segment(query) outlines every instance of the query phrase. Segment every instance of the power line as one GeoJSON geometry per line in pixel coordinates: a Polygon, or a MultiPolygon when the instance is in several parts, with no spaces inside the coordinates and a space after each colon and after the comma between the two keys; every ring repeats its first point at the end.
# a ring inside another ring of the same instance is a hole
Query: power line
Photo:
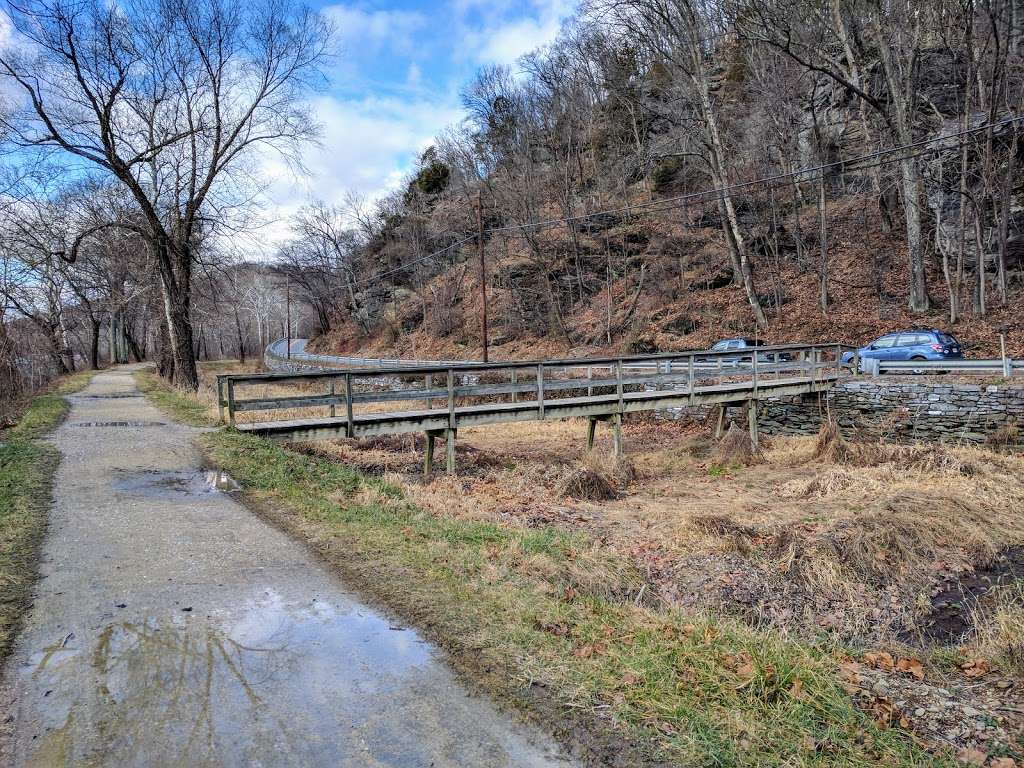
{"type": "MultiPolygon", "coordinates": [[[[679,202],[688,201],[713,195],[720,196],[726,192],[781,180],[797,176],[822,173],[826,170],[850,165],[866,160],[881,158],[892,153],[921,147],[1006,125],[1023,120],[1024,116],[1017,115],[994,123],[933,138],[887,148],[856,157],[815,166],[811,166],[752,180],[686,194],[670,198],[642,203],[570,217],[554,218],[546,220],[497,227],[487,230],[488,235],[504,231],[533,229],[555,224],[581,221],[594,217],[625,212],[632,213],[648,208],[657,208],[679,202]]],[[[891,159],[885,162],[895,162],[912,156],[891,159]]],[[[851,170],[861,170],[855,167],[851,170]]]]}
{"type": "MultiPolygon", "coordinates": [[[[675,208],[679,204],[714,196],[718,197],[725,193],[805,175],[823,175],[827,170],[840,168],[851,171],[861,171],[928,154],[940,148],[927,149],[911,154],[893,158],[887,156],[901,151],[918,149],[1011,124],[1024,120],[1024,115],[1015,115],[996,122],[932,138],[886,148],[852,158],[802,168],[720,187],[702,190],[673,197],[573,216],[488,228],[483,234],[491,235],[519,231],[533,230],[553,225],[584,221],[596,217],[624,213],[656,213],[675,208]],[[879,161],[870,165],[856,165],[869,160],[879,161]]],[[[438,256],[475,239],[477,235],[470,235],[443,248],[402,265],[353,282],[352,285],[363,285],[406,270],[411,267],[438,256]]]]}
{"type": "Polygon", "coordinates": [[[378,273],[367,278],[352,281],[351,285],[361,285],[396,273],[405,271],[410,267],[423,262],[429,259],[435,258],[452,249],[475,239],[477,235],[471,235],[434,252],[425,255],[398,267],[394,268],[378,273]]]}

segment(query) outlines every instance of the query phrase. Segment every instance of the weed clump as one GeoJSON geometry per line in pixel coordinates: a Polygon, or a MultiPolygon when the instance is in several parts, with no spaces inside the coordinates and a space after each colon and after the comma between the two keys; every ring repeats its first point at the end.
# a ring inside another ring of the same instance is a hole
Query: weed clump
{"type": "Polygon", "coordinates": [[[851,445],[842,435],[836,422],[830,419],[823,422],[818,434],[812,457],[818,460],[839,464],[850,463],[854,457],[855,451],[851,445]]]}
{"type": "Polygon", "coordinates": [[[1011,420],[997,429],[988,437],[987,441],[988,445],[1001,446],[1019,445],[1022,441],[1022,437],[1020,427],[1016,420],[1011,420]]]}
{"type": "Polygon", "coordinates": [[[733,423],[717,445],[714,451],[711,464],[717,467],[729,467],[750,466],[763,463],[764,458],[759,448],[755,447],[748,433],[733,423]]]}
{"type": "Polygon", "coordinates": [[[1018,676],[1024,673],[1024,582],[1017,582],[993,590],[984,609],[976,607],[972,618],[977,633],[971,644],[981,658],[994,658],[1004,672],[1018,676]]]}
{"type": "Polygon", "coordinates": [[[636,479],[636,469],[632,463],[622,458],[603,459],[592,453],[587,456],[582,465],[567,472],[558,483],[557,491],[560,495],[575,499],[596,501],[613,499],[632,482],[636,479]]]}

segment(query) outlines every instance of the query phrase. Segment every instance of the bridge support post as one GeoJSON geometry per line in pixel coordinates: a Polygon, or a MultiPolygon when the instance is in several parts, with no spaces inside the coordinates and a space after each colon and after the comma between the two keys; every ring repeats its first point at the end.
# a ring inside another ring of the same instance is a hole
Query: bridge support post
{"type": "Polygon", "coordinates": [[[218,375],[217,378],[217,389],[218,409],[219,423],[224,425],[225,417],[225,406],[223,388],[223,377],[218,375]]]}
{"type": "Polygon", "coordinates": [[[613,424],[613,453],[616,459],[621,458],[623,453],[622,436],[621,426],[622,424],[622,413],[617,413],[612,416],[613,424]]]}
{"type": "Polygon", "coordinates": [[[594,446],[596,428],[598,419],[594,418],[590,418],[588,421],[587,440],[587,452],[592,451],[594,446]]]}
{"type": "Polygon", "coordinates": [[[746,409],[749,432],[752,445],[755,451],[758,449],[758,417],[757,400],[751,399],[746,401],[746,409]]]}
{"type": "Polygon", "coordinates": [[[446,470],[448,474],[455,474],[455,450],[457,429],[450,428],[445,430],[446,446],[446,470]]]}
{"type": "Polygon", "coordinates": [[[435,447],[436,432],[429,430],[425,433],[426,441],[424,463],[423,471],[425,476],[429,476],[432,472],[435,447]]]}
{"type": "Polygon", "coordinates": [[[719,439],[723,436],[724,432],[726,409],[727,405],[723,403],[716,406],[715,424],[714,435],[715,439],[719,439]]]}

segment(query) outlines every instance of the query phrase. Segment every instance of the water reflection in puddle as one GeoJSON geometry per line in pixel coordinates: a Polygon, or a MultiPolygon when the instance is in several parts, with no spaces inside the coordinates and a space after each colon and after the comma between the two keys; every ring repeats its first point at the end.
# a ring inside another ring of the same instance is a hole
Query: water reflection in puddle
{"type": "Polygon", "coordinates": [[[116,474],[113,486],[116,490],[142,496],[162,498],[183,496],[194,497],[220,492],[234,492],[240,490],[240,486],[225,472],[213,470],[192,470],[170,471],[142,470],[144,471],[123,471],[116,474]]]}
{"type": "Polygon", "coordinates": [[[94,421],[76,422],[68,425],[74,427],[85,427],[89,428],[102,427],[141,427],[166,426],[165,422],[138,420],[133,421],[94,421]]]}
{"type": "Polygon", "coordinates": [[[39,693],[34,705],[42,728],[33,736],[30,766],[97,764],[125,766],[380,765],[432,765],[431,735],[420,732],[420,726],[438,727],[409,701],[407,693],[429,684],[434,667],[429,647],[413,631],[395,628],[372,612],[338,609],[319,600],[298,608],[270,591],[229,620],[193,615],[109,624],[83,648],[72,637],[32,656],[24,670],[39,693]],[[400,762],[368,760],[367,738],[377,739],[391,727],[389,715],[401,731],[388,735],[382,748],[406,755],[400,762]],[[394,707],[410,709],[395,719],[394,707]]]}

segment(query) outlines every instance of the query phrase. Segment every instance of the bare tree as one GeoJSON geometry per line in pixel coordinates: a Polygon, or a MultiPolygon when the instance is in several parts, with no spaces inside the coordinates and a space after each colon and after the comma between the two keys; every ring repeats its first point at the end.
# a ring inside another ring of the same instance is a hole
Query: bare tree
{"type": "Polygon", "coordinates": [[[695,151],[699,151],[705,162],[711,179],[716,188],[723,229],[736,276],[743,288],[757,324],[766,328],[767,321],[755,287],[749,252],[730,189],[733,180],[731,154],[721,127],[721,111],[714,79],[711,54],[728,28],[721,4],[704,0],[594,0],[595,11],[605,16],[630,40],[644,43],[650,56],[670,68],[670,97],[675,109],[689,111],[696,119],[681,118],[680,122],[696,132],[695,151]]]}
{"type": "Polygon", "coordinates": [[[242,191],[253,153],[263,147],[293,153],[300,143],[313,137],[316,127],[301,97],[320,75],[329,29],[321,16],[282,0],[142,0],[124,5],[97,0],[50,0],[24,5],[7,0],[7,11],[16,33],[15,42],[0,51],[0,82],[22,93],[21,103],[11,116],[0,116],[0,129],[19,147],[69,154],[85,161],[99,174],[115,178],[133,196],[142,222],[109,221],[95,226],[128,228],[148,240],[160,276],[175,382],[193,390],[198,386],[190,313],[192,275],[200,229],[210,235],[235,206],[249,199],[242,191]]]}

